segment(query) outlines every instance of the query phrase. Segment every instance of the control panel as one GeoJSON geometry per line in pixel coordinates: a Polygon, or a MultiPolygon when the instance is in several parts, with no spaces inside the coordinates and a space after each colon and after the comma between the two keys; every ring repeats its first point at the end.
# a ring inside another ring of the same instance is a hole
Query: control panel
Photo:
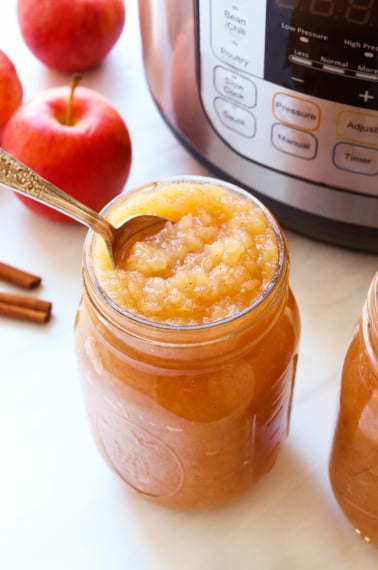
{"type": "Polygon", "coordinates": [[[260,0],[256,3],[245,0],[198,0],[198,47],[201,100],[209,121],[226,144],[243,157],[279,171],[321,184],[370,195],[378,196],[378,0],[260,0]]]}

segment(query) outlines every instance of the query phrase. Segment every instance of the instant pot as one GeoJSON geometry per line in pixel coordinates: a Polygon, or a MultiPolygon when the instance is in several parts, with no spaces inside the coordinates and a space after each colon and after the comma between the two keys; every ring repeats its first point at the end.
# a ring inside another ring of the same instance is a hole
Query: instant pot
{"type": "Polygon", "coordinates": [[[139,0],[139,15],[145,71],[151,93],[161,113],[182,143],[213,172],[251,191],[268,206],[284,226],[312,237],[349,248],[378,253],[378,0],[139,0]]]}

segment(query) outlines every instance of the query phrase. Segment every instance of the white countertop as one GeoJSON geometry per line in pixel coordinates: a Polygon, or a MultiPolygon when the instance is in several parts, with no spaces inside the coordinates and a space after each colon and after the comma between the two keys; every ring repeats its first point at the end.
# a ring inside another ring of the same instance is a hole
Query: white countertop
{"type": "MultiPolygon", "coordinates": [[[[73,324],[81,290],[80,265],[85,228],[55,224],[30,212],[12,193],[0,188],[0,260],[43,276],[43,286],[31,294],[53,301],[53,317],[48,325],[33,325],[7,319],[0,319],[1,372],[0,381],[0,568],[6,570],[250,570],[360,570],[378,569],[378,550],[359,539],[336,505],[328,483],[327,464],[336,414],[341,368],[347,345],[378,262],[378,257],[322,244],[287,231],[292,261],[291,282],[302,316],[302,336],[290,435],[284,451],[272,472],[246,497],[232,505],[209,512],[191,514],[167,511],[143,501],[132,493],[110,471],[95,449],[88,428],[80,391],[73,347],[73,324]]],[[[98,90],[120,111],[128,125],[133,143],[133,163],[126,190],[158,176],[207,173],[178,143],[159,114],[147,90],[142,64],[135,0],[126,0],[128,11],[125,31],[103,67],[86,75],[82,84],[98,90]]],[[[48,70],[29,53],[19,34],[15,14],[15,0],[8,0],[0,19],[0,47],[13,59],[24,87],[25,100],[47,87],[68,83],[66,77],[48,70]]],[[[18,292],[15,288],[0,282],[0,290],[18,292]]]]}

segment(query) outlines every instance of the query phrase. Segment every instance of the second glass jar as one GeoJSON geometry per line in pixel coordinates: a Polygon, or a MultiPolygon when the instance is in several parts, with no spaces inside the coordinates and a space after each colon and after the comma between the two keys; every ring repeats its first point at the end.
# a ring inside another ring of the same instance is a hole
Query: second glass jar
{"type": "Polygon", "coordinates": [[[378,273],[376,273],[370,285],[360,318],[353,332],[345,357],[342,373],[339,410],[330,458],[329,471],[332,488],[339,505],[360,536],[378,546],[378,375],[378,273]]]}

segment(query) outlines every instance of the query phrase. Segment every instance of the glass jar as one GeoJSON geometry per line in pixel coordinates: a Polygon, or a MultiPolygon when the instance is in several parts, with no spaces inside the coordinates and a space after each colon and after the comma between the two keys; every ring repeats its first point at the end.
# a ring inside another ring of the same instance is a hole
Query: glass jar
{"type": "MultiPolygon", "coordinates": [[[[85,245],[83,265],[84,290],[78,311],[75,328],[75,341],[85,401],[94,438],[101,453],[113,470],[136,491],[147,499],[170,508],[203,509],[226,503],[244,493],[272,468],[288,432],[296,364],[300,324],[297,306],[289,285],[289,261],[286,240],[274,218],[255,198],[231,185],[217,181],[223,187],[244,195],[261,209],[275,232],[279,251],[278,266],[271,281],[259,297],[243,311],[222,320],[201,325],[177,326],[148,321],[126,311],[111,300],[98,282],[96,274],[96,240],[101,239],[89,232],[85,245]]],[[[119,209],[129,198],[128,192],[112,203],[106,213],[119,209]]],[[[190,177],[200,184],[210,179],[200,177],[190,177]]]]}
{"type": "Polygon", "coordinates": [[[330,479],[334,494],[340,507],[355,529],[367,542],[373,541],[378,547],[378,273],[376,273],[369,288],[359,321],[354,331],[345,358],[343,367],[339,410],[329,465],[330,479]]]}

